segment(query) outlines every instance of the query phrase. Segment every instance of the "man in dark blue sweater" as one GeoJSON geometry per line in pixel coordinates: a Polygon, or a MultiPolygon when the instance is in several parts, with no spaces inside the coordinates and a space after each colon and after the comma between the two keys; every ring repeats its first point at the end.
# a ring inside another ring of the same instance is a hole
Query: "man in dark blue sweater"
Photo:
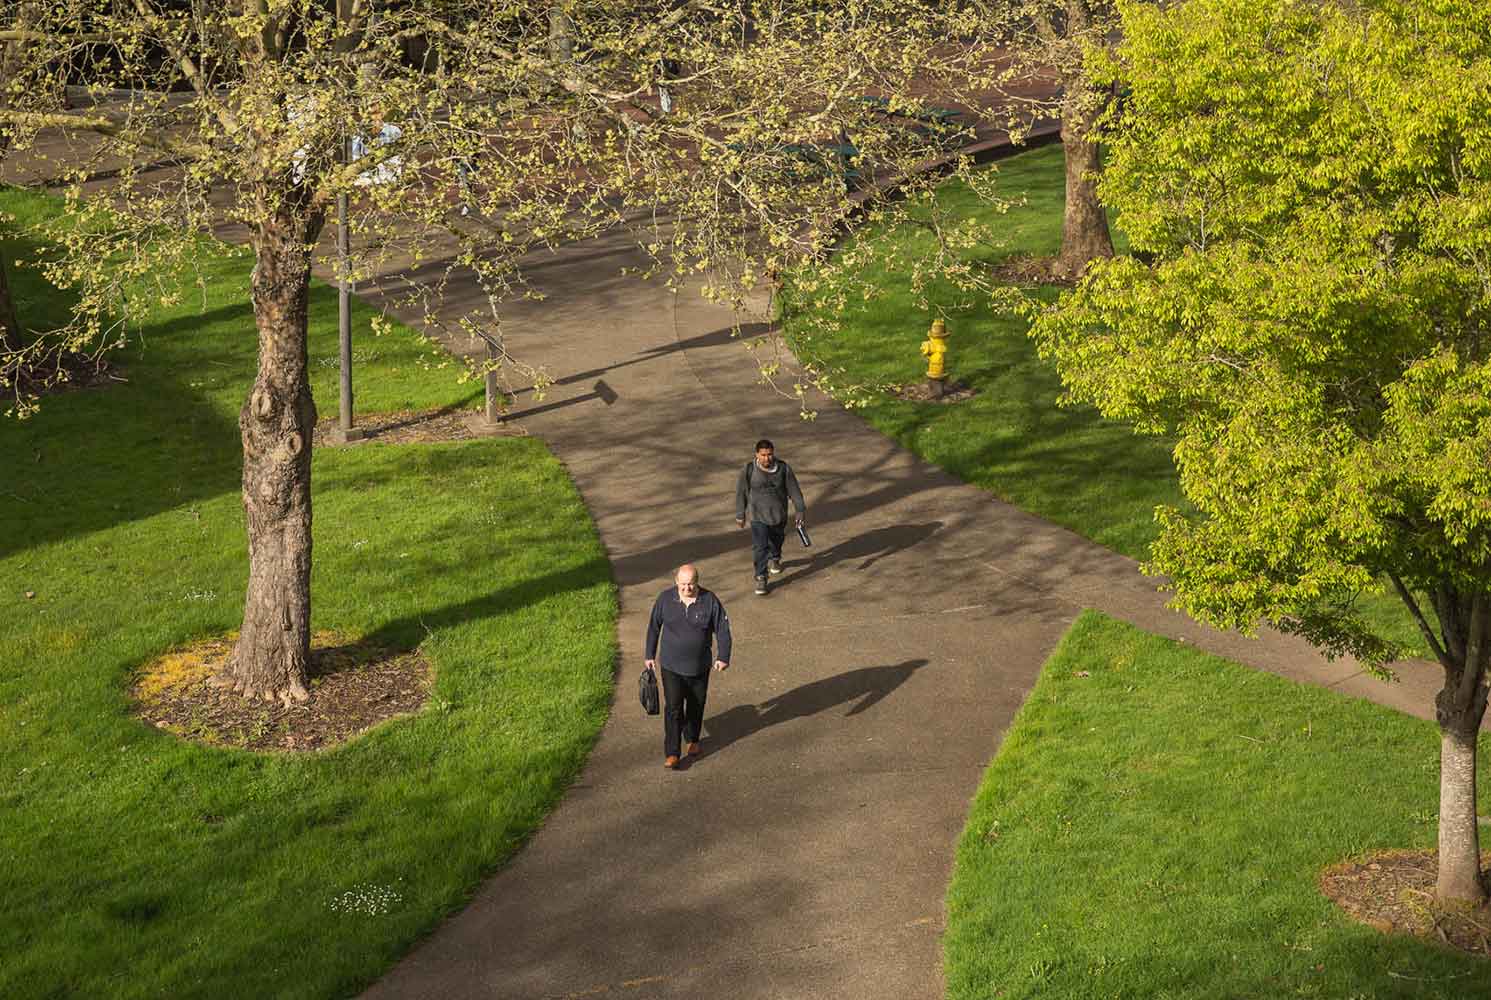
{"type": "Polygon", "coordinates": [[[660,593],[653,607],[646,636],[645,667],[660,674],[665,696],[665,767],[672,769],[679,764],[681,744],[686,740],[688,756],[700,754],[700,737],[710,671],[712,638],[718,638],[718,652],[712,661],[715,672],[728,669],[732,642],[728,617],[716,595],[699,587],[697,569],[686,563],[675,572],[675,586],[660,593]]]}

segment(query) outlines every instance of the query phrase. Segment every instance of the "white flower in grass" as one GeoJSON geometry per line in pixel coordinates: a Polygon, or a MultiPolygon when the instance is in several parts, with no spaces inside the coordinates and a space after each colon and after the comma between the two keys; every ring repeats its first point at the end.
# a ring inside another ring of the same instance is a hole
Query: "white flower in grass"
{"type": "Polygon", "coordinates": [[[369,883],[360,883],[332,898],[328,905],[333,912],[374,916],[384,915],[392,911],[394,907],[402,901],[402,893],[393,885],[380,885],[369,883]]]}

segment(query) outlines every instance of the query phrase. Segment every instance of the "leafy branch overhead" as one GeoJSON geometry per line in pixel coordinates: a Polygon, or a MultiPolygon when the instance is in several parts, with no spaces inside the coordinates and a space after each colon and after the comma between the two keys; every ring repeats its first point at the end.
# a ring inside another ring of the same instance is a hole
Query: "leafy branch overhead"
{"type": "MultiPolygon", "coordinates": [[[[52,354],[116,342],[140,298],[170,298],[189,285],[203,232],[224,230],[249,245],[256,259],[251,290],[260,369],[240,415],[250,567],[243,628],[223,682],[251,697],[304,699],[310,613],[310,450],[316,415],[306,381],[306,309],[311,268],[339,262],[324,233],[330,212],[345,198],[355,251],[350,277],[423,305],[428,318],[501,345],[502,302],[528,294],[531,267],[558,245],[617,228],[632,233],[670,283],[702,275],[706,294],[732,299],[821,250],[849,207],[845,194],[857,178],[899,175],[955,138],[891,127],[863,98],[902,101],[937,34],[938,14],[911,0],[857,0],[831,5],[799,0],[652,3],[592,0],[529,4],[458,0],[413,4],[310,0],[32,0],[0,7],[7,69],[0,120],[14,162],[38,170],[51,157],[68,184],[69,218],[51,237],[63,251],[46,265],[50,279],[77,295],[76,320],[62,331],[34,331],[5,349],[0,376],[52,354]],[[459,271],[472,274],[481,293],[471,309],[445,308],[444,294],[459,271]]],[[[8,379],[22,409],[30,404],[16,379],[8,379]]]]}
{"type": "MultiPolygon", "coordinates": [[[[818,249],[843,211],[846,177],[897,172],[937,147],[939,139],[887,126],[860,98],[865,94],[901,94],[917,68],[914,55],[937,39],[936,19],[916,3],[677,3],[659,17],[655,4],[623,3],[379,5],[343,0],[338,11],[308,0],[222,5],[93,0],[89,3],[35,2],[18,5],[5,50],[10,67],[0,126],[16,146],[42,152],[36,138],[66,133],[73,141],[59,170],[80,182],[96,169],[118,169],[108,205],[76,206],[75,258],[118,260],[109,273],[57,273],[82,288],[92,322],[71,339],[74,346],[125,310],[124,288],[139,274],[161,275],[160,260],[191,260],[181,244],[212,225],[260,226],[291,202],[313,223],[303,237],[312,244],[338,195],[352,194],[356,281],[435,262],[476,269],[495,300],[525,293],[523,255],[622,224],[650,231],[639,239],[676,278],[695,270],[747,286],[818,249]],[[86,97],[65,109],[63,80],[85,80],[86,97]],[[185,161],[181,169],[162,175],[161,157],[185,161]],[[359,159],[346,162],[360,135],[359,159]]],[[[409,291],[439,288],[429,279],[409,291]]],[[[491,311],[472,320],[490,327],[491,311]]]]}
{"type": "Polygon", "coordinates": [[[1124,4],[1125,41],[1103,71],[1133,87],[1113,136],[1101,194],[1116,211],[1138,255],[1102,264],[1034,328],[1043,354],[1057,362],[1070,397],[1146,430],[1176,434],[1175,459],[1193,514],[1164,509],[1150,568],[1171,578],[1180,607],[1217,625],[1249,628],[1263,619],[1377,667],[1400,653],[1355,611],[1355,597],[1385,580],[1413,613],[1445,673],[1436,709],[1445,735],[1440,892],[1458,898],[1484,899],[1475,853],[1474,746],[1491,682],[1491,188],[1491,10],[1471,0],[1313,4],[1198,0],[1171,8],[1124,4]]]}

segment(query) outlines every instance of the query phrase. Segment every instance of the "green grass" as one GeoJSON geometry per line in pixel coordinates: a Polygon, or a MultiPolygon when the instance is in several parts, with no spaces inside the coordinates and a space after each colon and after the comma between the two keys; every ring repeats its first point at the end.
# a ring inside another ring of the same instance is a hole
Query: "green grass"
{"type": "MultiPolygon", "coordinates": [[[[934,283],[929,300],[949,310],[949,372],[979,390],[976,396],[955,405],[921,404],[880,396],[861,411],[878,430],[966,480],[1120,552],[1138,556],[1154,535],[1152,512],[1156,503],[1182,504],[1167,441],[1134,435],[1128,427],[1105,421],[1089,408],[1057,408],[1060,380],[1036,355],[1022,318],[994,313],[985,302],[954,310],[953,304],[964,298],[945,283],[934,283]]],[[[858,301],[840,317],[836,336],[815,336],[806,350],[860,384],[915,383],[924,377],[926,362],[917,352],[931,318],[916,306],[902,270],[872,265],[853,275],[854,284],[877,289],[874,297],[858,301]]],[[[1009,195],[1023,191],[1026,203],[990,220],[1007,245],[983,248],[971,256],[987,264],[1008,254],[1051,254],[1059,247],[1063,189],[1060,146],[1025,153],[999,165],[999,189],[1009,195]]],[[[854,238],[897,241],[909,260],[931,254],[931,237],[925,231],[902,229],[890,235],[873,227],[854,238]]],[[[942,205],[960,218],[987,214],[987,207],[962,183],[948,183],[937,194],[942,205]]],[[[789,337],[797,337],[816,304],[800,295],[787,296],[786,326],[789,337]]]]}
{"type": "MultiPolygon", "coordinates": [[[[929,461],[1011,503],[1130,557],[1142,560],[1157,533],[1152,511],[1160,504],[1187,509],[1170,456],[1171,440],[1134,434],[1128,426],[1106,421],[1092,407],[1058,407],[1061,385],[1055,371],[1037,357],[1023,318],[992,310],[987,302],[970,303],[947,282],[932,282],[927,300],[948,312],[949,373],[977,389],[977,395],[954,405],[909,402],[877,394],[859,411],[877,429],[929,461]]],[[[874,288],[873,297],[850,295],[850,306],[837,315],[834,335],[815,332],[826,317],[825,297],[787,290],[783,312],[785,332],[799,354],[843,373],[836,381],[851,385],[910,384],[923,380],[927,364],[917,351],[930,323],[930,314],[917,306],[903,267],[874,264],[886,254],[872,254],[871,263],[848,278],[855,288],[874,288]]],[[[966,255],[987,266],[1008,256],[1049,256],[1059,249],[1064,193],[1062,149],[1057,145],[1021,154],[997,165],[1001,196],[1024,201],[1004,214],[996,214],[961,181],[942,185],[937,199],[955,218],[986,218],[1000,241],[966,255]]],[[[1369,594],[1362,601],[1370,620],[1416,654],[1427,657],[1428,649],[1396,596],[1369,594]]],[[[851,239],[893,242],[900,262],[931,256],[933,239],[924,229],[869,227],[851,239]]],[[[1053,302],[1057,290],[1042,289],[1036,294],[1053,302]]],[[[1114,230],[1115,243],[1123,250],[1122,231],[1114,230]]]]}
{"type": "MultiPolygon", "coordinates": [[[[0,730],[0,996],[344,996],[374,978],[510,856],[575,776],[609,710],[614,659],[615,593],[601,545],[573,485],[541,443],[526,439],[319,450],[314,459],[314,627],[425,650],[437,673],[429,707],[323,754],[263,755],[184,743],[130,717],[125,690],[136,667],[173,645],[236,628],[247,574],[236,415],[252,378],[254,351],[246,256],[208,247],[201,264],[210,277],[206,300],[151,316],[122,361],[128,384],[51,396],[33,420],[0,422],[0,730]]],[[[358,404],[361,411],[455,405],[476,397],[447,370],[428,369],[429,349],[405,330],[367,337],[368,310],[358,307],[358,404]]],[[[335,291],[321,286],[314,293],[311,355],[318,408],[335,411],[335,291]]],[[[67,302],[23,268],[13,276],[29,324],[60,318],[67,302]]],[[[31,221],[56,211],[56,202],[0,190],[0,208],[31,221]]]]}
{"type": "Polygon", "coordinates": [[[1381,848],[1434,847],[1438,737],[1434,724],[1220,660],[1089,612],[1079,619],[1054,653],[983,779],[959,846],[948,901],[945,964],[951,999],[1087,998],[1276,1000],[1280,997],[1449,999],[1491,995],[1491,964],[1403,936],[1386,936],[1344,917],[1315,887],[1320,870],[1335,862],[1381,848]]]}

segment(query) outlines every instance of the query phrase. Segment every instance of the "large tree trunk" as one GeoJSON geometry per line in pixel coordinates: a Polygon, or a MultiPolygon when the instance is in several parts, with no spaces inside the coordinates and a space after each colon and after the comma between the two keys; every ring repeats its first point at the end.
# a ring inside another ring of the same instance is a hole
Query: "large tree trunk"
{"type": "Polygon", "coordinates": [[[1074,280],[1082,275],[1093,259],[1113,257],[1113,247],[1105,211],[1097,192],[1097,179],[1101,170],[1100,152],[1094,126],[1102,108],[1079,80],[1067,82],[1068,96],[1062,110],[1061,136],[1065,161],[1065,203],[1061,249],[1052,269],[1053,276],[1063,280],[1074,280]]]}
{"type": "Polygon", "coordinates": [[[1441,730],[1440,793],[1436,896],[1445,901],[1482,905],[1487,899],[1487,889],[1480,870],[1479,834],[1476,803],[1477,775],[1477,741],[1488,698],[1488,661],[1491,657],[1491,596],[1482,594],[1460,595],[1444,588],[1434,597],[1445,645],[1439,651],[1446,682],[1436,698],[1436,716],[1441,730]]]}
{"type": "Polygon", "coordinates": [[[252,281],[252,297],[259,340],[258,375],[239,417],[244,456],[242,491],[248,531],[250,567],[242,628],[224,679],[247,697],[288,701],[308,699],[307,667],[310,635],[311,511],[311,445],[316,413],[307,377],[307,315],[310,269],[307,248],[311,231],[293,212],[286,212],[261,225],[253,241],[257,259],[252,281]]]}

